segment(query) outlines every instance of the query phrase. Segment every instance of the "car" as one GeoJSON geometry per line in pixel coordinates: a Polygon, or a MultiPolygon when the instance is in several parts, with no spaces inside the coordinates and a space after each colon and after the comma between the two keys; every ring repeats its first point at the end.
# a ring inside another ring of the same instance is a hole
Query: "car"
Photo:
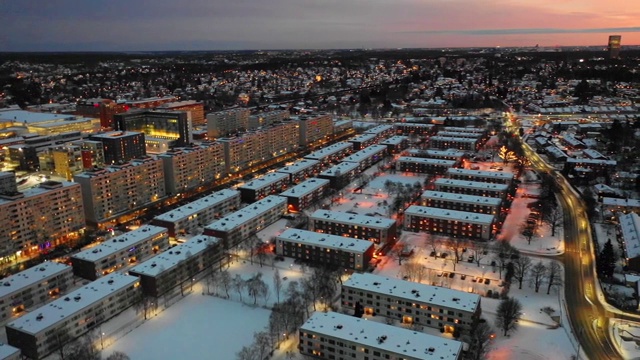
{"type": "Polygon", "coordinates": [[[454,278],[455,277],[455,273],[450,273],[449,276],[449,278],[454,278]]]}
{"type": "Polygon", "coordinates": [[[485,285],[490,285],[491,282],[490,279],[485,279],[484,282],[485,285]]]}
{"type": "Polygon", "coordinates": [[[448,257],[448,253],[444,252],[439,256],[444,259],[448,257]]]}
{"type": "Polygon", "coordinates": [[[436,257],[437,255],[438,254],[434,251],[431,251],[429,255],[431,257],[436,257]]]}
{"type": "Polygon", "coordinates": [[[466,275],[464,274],[462,274],[461,277],[462,280],[465,280],[466,279],[466,275]]]}

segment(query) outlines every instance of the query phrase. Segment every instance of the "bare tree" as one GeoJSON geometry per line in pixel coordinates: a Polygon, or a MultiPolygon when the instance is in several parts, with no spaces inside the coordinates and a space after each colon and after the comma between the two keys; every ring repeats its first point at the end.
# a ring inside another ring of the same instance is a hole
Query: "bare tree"
{"type": "Polygon", "coordinates": [[[440,239],[436,236],[429,234],[427,234],[427,236],[425,240],[426,244],[427,247],[431,249],[432,253],[434,253],[434,256],[436,256],[438,248],[441,244],[440,239]]]}
{"type": "Polygon", "coordinates": [[[67,344],[65,357],[62,359],[71,360],[100,360],[101,356],[100,352],[96,345],[97,341],[97,336],[95,331],[90,331],[82,336],[67,344]]]}
{"type": "Polygon", "coordinates": [[[522,289],[523,282],[530,270],[533,265],[531,258],[525,256],[521,256],[516,259],[513,262],[514,273],[514,277],[518,280],[519,285],[519,289],[522,289]]]}
{"type": "Polygon", "coordinates": [[[504,332],[504,336],[507,336],[508,332],[517,328],[517,321],[521,318],[522,314],[522,305],[517,299],[513,298],[506,298],[500,302],[496,311],[497,313],[495,322],[496,326],[504,332]]]}
{"type": "Polygon", "coordinates": [[[254,343],[253,347],[255,348],[258,355],[258,359],[264,359],[268,357],[272,350],[273,346],[269,332],[264,331],[254,333],[254,343]]]}
{"type": "Polygon", "coordinates": [[[495,243],[493,247],[494,255],[493,260],[497,262],[499,266],[499,276],[501,280],[502,272],[506,265],[511,259],[513,257],[517,254],[517,250],[511,246],[508,240],[500,240],[495,243]]]}
{"type": "Polygon", "coordinates": [[[538,292],[541,285],[545,277],[546,271],[547,273],[547,268],[542,261],[540,261],[534,265],[531,270],[531,281],[534,286],[534,289],[536,293],[538,292]]]}
{"type": "Polygon", "coordinates": [[[549,265],[547,269],[546,276],[547,286],[548,286],[547,290],[547,294],[550,294],[551,288],[555,286],[559,286],[562,285],[562,281],[561,266],[557,262],[553,261],[549,265]]]}
{"type": "Polygon", "coordinates": [[[248,345],[250,346],[244,346],[236,355],[236,359],[239,360],[260,360],[262,359],[258,358],[257,350],[254,346],[248,345]]]}
{"type": "Polygon", "coordinates": [[[225,292],[227,300],[230,296],[229,295],[229,290],[232,284],[232,279],[230,273],[226,270],[224,270],[220,272],[219,281],[220,279],[220,284],[223,288],[225,292]]]}
{"type": "Polygon", "coordinates": [[[236,274],[232,279],[231,281],[231,285],[238,294],[240,298],[240,301],[243,302],[243,299],[242,294],[244,291],[246,287],[246,283],[242,278],[240,274],[236,274]]]}
{"type": "Polygon", "coordinates": [[[562,227],[564,222],[564,217],[561,208],[558,206],[556,206],[551,209],[547,211],[542,214],[542,218],[545,223],[548,224],[551,230],[551,235],[555,237],[556,230],[562,227]]]}
{"type": "Polygon", "coordinates": [[[278,304],[280,301],[280,292],[281,294],[283,284],[282,283],[282,279],[280,275],[279,270],[276,268],[273,275],[273,284],[277,302],[278,304]]]}
{"type": "Polygon", "coordinates": [[[489,324],[485,322],[474,321],[472,325],[468,336],[465,337],[466,341],[469,345],[467,357],[468,360],[485,360],[490,348],[491,340],[493,335],[493,330],[489,324]]]}
{"type": "Polygon", "coordinates": [[[118,351],[114,351],[113,353],[105,358],[105,360],[130,360],[130,357],[125,353],[118,351]]]}
{"type": "Polygon", "coordinates": [[[403,277],[406,277],[408,281],[422,282],[426,277],[428,272],[427,268],[418,261],[412,259],[403,265],[401,270],[403,277]]]}
{"type": "Polygon", "coordinates": [[[269,290],[267,285],[262,278],[263,274],[259,272],[246,281],[246,286],[249,296],[253,297],[254,301],[255,306],[259,297],[266,298],[269,290]]]}
{"type": "Polygon", "coordinates": [[[525,223],[521,228],[521,235],[526,239],[528,244],[530,245],[533,238],[534,238],[535,234],[535,229],[536,231],[535,225],[527,223],[525,223]]]}
{"type": "Polygon", "coordinates": [[[157,310],[158,306],[158,300],[156,297],[143,293],[142,294],[139,299],[141,299],[136,303],[135,303],[134,307],[137,313],[142,313],[145,320],[149,318],[148,317],[153,311],[157,310]]]}
{"type": "Polygon", "coordinates": [[[254,256],[258,250],[262,242],[259,237],[255,234],[253,234],[246,240],[244,244],[245,246],[249,251],[250,261],[251,265],[253,265],[253,260],[254,256]]]}
{"type": "Polygon", "coordinates": [[[489,250],[489,245],[488,243],[483,241],[484,242],[474,242],[472,248],[473,255],[474,257],[474,261],[479,268],[480,266],[481,260],[488,254],[489,250]]]}
{"type": "Polygon", "coordinates": [[[466,239],[455,237],[449,237],[445,242],[445,246],[453,251],[454,258],[453,261],[453,269],[455,272],[456,265],[460,259],[462,250],[466,247],[467,243],[466,239]]]}
{"type": "Polygon", "coordinates": [[[207,273],[205,277],[205,281],[207,288],[207,294],[211,296],[212,292],[211,290],[213,286],[214,290],[216,286],[220,281],[221,273],[218,272],[214,270],[212,266],[210,266],[206,269],[207,273]]]}

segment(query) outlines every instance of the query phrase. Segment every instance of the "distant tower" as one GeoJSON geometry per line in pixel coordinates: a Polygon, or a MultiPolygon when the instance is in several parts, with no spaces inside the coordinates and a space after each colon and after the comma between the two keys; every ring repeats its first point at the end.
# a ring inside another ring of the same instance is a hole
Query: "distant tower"
{"type": "Polygon", "coordinates": [[[609,37],[608,46],[609,58],[611,59],[615,59],[619,58],[620,49],[621,45],[621,35],[610,35],[609,37]]]}

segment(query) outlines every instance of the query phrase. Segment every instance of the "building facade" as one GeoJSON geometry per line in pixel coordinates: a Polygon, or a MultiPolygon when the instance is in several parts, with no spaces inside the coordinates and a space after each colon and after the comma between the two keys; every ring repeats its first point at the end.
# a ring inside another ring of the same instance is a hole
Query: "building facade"
{"type": "Polygon", "coordinates": [[[501,212],[502,199],[489,197],[460,194],[446,192],[434,191],[424,191],[421,197],[421,206],[439,208],[469,212],[487,214],[498,216],[501,212]]]}
{"type": "Polygon", "coordinates": [[[393,245],[397,239],[397,229],[396,222],[391,219],[327,210],[316,210],[309,218],[309,230],[321,233],[343,236],[351,238],[368,240],[378,244],[386,245],[388,247],[393,245]]]}
{"type": "Polygon", "coordinates": [[[167,194],[178,194],[204,186],[226,177],[226,165],[224,159],[224,148],[222,144],[218,142],[206,142],[199,145],[173,149],[157,156],[162,160],[163,164],[166,189],[167,194]]]}
{"type": "Polygon", "coordinates": [[[298,213],[314,204],[318,204],[327,194],[327,192],[330,187],[330,180],[318,178],[311,178],[304,181],[299,184],[288,189],[279,194],[287,199],[288,206],[287,207],[288,212],[294,213],[298,213]]]}
{"type": "Polygon", "coordinates": [[[447,172],[452,167],[456,165],[456,161],[450,160],[414,157],[402,156],[396,161],[396,170],[401,172],[420,173],[424,173],[436,175],[441,175],[447,172]]]}
{"type": "Polygon", "coordinates": [[[257,201],[267,196],[277,194],[283,191],[289,187],[290,179],[289,175],[285,173],[275,172],[271,173],[268,173],[252,180],[237,188],[240,192],[241,199],[243,202],[250,203],[257,201]]]}
{"type": "Polygon", "coordinates": [[[319,172],[321,168],[322,164],[316,160],[302,159],[297,161],[290,165],[277,169],[276,172],[288,174],[290,183],[296,184],[309,178],[316,176],[319,172]]]}
{"type": "Polygon", "coordinates": [[[207,121],[207,133],[209,139],[212,140],[221,137],[226,137],[233,133],[243,130],[245,131],[249,129],[249,122],[250,110],[245,108],[236,108],[210,113],[206,115],[207,121]]]}
{"type": "Polygon", "coordinates": [[[105,133],[93,135],[89,137],[89,140],[100,141],[102,145],[103,160],[105,164],[109,165],[125,163],[133,159],[144,157],[146,154],[146,149],[145,134],[141,132],[125,131],[113,131],[105,133]]]}
{"type": "Polygon", "coordinates": [[[440,234],[458,238],[465,238],[483,240],[490,240],[495,231],[495,217],[491,215],[437,208],[412,205],[404,212],[404,228],[410,231],[419,232],[424,232],[432,234],[440,234]]]}
{"type": "Polygon", "coordinates": [[[505,199],[509,190],[509,185],[474,181],[460,180],[444,178],[440,178],[434,181],[435,190],[439,191],[480,196],[493,197],[505,199]]]}

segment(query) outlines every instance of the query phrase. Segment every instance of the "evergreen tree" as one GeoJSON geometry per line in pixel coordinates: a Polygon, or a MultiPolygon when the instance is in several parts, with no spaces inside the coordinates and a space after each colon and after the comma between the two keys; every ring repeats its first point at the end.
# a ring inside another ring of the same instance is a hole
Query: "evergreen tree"
{"type": "Polygon", "coordinates": [[[615,267],[616,259],[615,253],[610,238],[604,245],[599,255],[598,259],[598,263],[599,272],[603,275],[607,277],[611,277],[613,275],[615,267]]]}

